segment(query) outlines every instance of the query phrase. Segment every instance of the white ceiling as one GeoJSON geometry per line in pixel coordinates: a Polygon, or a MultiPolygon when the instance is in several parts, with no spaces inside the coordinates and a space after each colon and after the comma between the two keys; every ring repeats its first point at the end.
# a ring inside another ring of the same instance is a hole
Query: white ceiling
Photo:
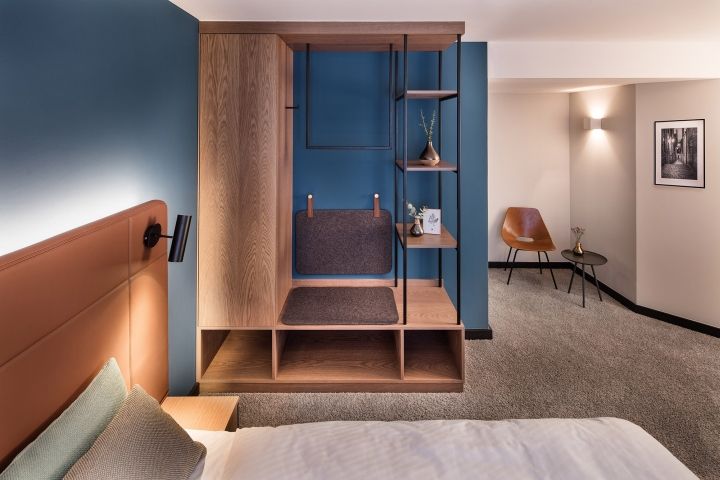
{"type": "Polygon", "coordinates": [[[633,84],[693,80],[686,78],[681,79],[675,78],[576,78],[572,79],[554,78],[496,79],[490,78],[488,88],[490,93],[528,94],[547,93],[570,93],[633,84]]]}
{"type": "Polygon", "coordinates": [[[691,42],[720,41],[720,0],[387,0],[170,0],[200,20],[247,21],[430,21],[457,20],[466,22],[466,40],[483,41],[686,41],[691,42]]]}

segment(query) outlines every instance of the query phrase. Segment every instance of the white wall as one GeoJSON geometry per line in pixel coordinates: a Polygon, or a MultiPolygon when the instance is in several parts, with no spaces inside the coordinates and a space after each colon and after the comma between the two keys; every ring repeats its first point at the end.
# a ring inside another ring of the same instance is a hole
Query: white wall
{"type": "Polygon", "coordinates": [[[720,80],[637,85],[637,171],[637,304],[715,326],[720,326],[720,80]],[[697,189],[654,185],[654,122],[659,120],[696,119],[705,118],[706,189],[697,189]]]}
{"type": "MultiPolygon", "coordinates": [[[[500,230],[506,209],[511,206],[538,207],[558,248],[565,248],[569,243],[570,213],[569,207],[568,94],[518,94],[490,93],[488,101],[488,184],[489,206],[488,225],[489,229],[488,252],[489,261],[506,261],[508,248],[500,239],[500,230]]],[[[517,261],[535,261],[533,254],[520,252],[517,261]]],[[[563,260],[558,251],[550,254],[552,261],[563,260]]]]}
{"type": "Polygon", "coordinates": [[[632,301],[636,301],[636,285],[635,226],[636,222],[635,183],[635,85],[605,88],[570,95],[570,221],[573,226],[577,225],[587,228],[582,243],[585,248],[606,255],[609,263],[596,269],[599,279],[632,301]],[[583,120],[589,117],[603,118],[603,130],[584,130],[583,120]]]}

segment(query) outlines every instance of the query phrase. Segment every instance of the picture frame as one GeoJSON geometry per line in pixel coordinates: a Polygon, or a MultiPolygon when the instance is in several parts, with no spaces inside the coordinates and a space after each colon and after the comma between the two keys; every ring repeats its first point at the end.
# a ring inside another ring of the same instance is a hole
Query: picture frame
{"type": "Polygon", "coordinates": [[[685,120],[655,121],[654,154],[655,158],[654,185],[698,188],[705,188],[705,119],[691,119],[685,120]]]}
{"type": "Polygon", "coordinates": [[[434,234],[438,235],[441,234],[441,209],[426,209],[423,216],[423,229],[425,234],[434,234]]]}

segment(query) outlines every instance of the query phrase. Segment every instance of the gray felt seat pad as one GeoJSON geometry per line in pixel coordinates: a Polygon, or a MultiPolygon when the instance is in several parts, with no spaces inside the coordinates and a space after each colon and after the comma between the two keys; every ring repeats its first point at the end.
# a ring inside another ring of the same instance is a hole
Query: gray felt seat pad
{"type": "Polygon", "coordinates": [[[371,325],[376,324],[380,325],[397,323],[399,318],[397,309],[392,290],[387,287],[300,287],[292,290],[288,296],[282,316],[282,323],[289,325],[371,325]]]}

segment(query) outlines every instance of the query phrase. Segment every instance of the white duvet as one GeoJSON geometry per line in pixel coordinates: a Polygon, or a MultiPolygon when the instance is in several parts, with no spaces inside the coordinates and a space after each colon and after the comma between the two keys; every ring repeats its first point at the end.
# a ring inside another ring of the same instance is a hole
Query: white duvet
{"type": "Polygon", "coordinates": [[[276,427],[248,428],[230,432],[188,431],[193,438],[205,444],[208,450],[202,479],[364,479],[454,479],[693,479],[698,478],[657,441],[636,424],[614,418],[592,419],[553,419],[486,421],[352,422],[327,422],[276,427]]]}

